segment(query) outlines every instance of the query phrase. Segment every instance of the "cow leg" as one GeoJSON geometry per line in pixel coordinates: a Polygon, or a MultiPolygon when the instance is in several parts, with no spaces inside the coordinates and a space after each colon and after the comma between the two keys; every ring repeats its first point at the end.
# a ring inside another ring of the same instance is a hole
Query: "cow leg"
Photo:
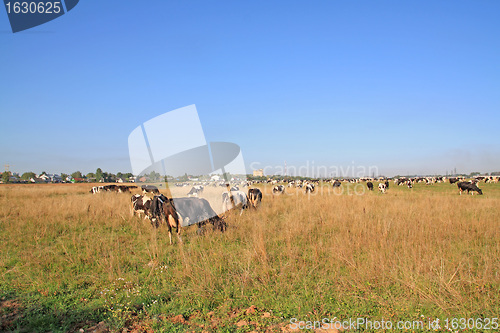
{"type": "Polygon", "coordinates": [[[167,223],[169,235],[169,239],[170,245],[174,244],[172,242],[172,226],[171,228],[170,224],[167,223]]]}
{"type": "Polygon", "coordinates": [[[177,237],[179,241],[182,244],[183,243],[180,235],[181,229],[179,225],[177,225],[176,230],[177,237]]]}

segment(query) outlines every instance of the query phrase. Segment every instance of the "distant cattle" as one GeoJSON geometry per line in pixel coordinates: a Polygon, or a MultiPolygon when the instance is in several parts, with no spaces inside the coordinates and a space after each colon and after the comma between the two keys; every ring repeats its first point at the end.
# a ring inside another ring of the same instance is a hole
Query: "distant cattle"
{"type": "Polygon", "coordinates": [[[484,181],[486,182],[484,183],[489,182],[494,183],[498,183],[499,180],[498,177],[489,176],[491,177],[486,177],[484,181]]]}
{"type": "Polygon", "coordinates": [[[144,194],[148,193],[157,194],[159,195],[160,193],[157,187],[153,185],[142,185],[141,187],[142,191],[144,194]]]}
{"type": "Polygon", "coordinates": [[[333,188],[339,187],[341,186],[341,182],[337,180],[335,180],[332,184],[333,188]]]}
{"type": "Polygon", "coordinates": [[[399,178],[395,181],[396,185],[402,186],[403,185],[408,184],[406,183],[410,180],[404,177],[401,178],[399,178]]]}
{"type": "Polygon", "coordinates": [[[262,195],[263,197],[261,190],[257,188],[250,188],[248,191],[248,199],[251,207],[256,208],[260,204],[262,200],[262,195]]]}
{"type": "Polygon", "coordinates": [[[274,187],[272,191],[274,195],[275,194],[284,194],[285,192],[285,186],[283,185],[278,185],[274,187]]]}
{"type": "Polygon", "coordinates": [[[158,227],[163,221],[167,225],[169,234],[169,239],[171,245],[172,243],[172,228],[176,228],[176,234],[180,242],[182,243],[182,239],[180,237],[181,226],[178,214],[171,200],[164,195],[163,194],[154,197],[151,204],[151,222],[153,226],[158,227]]]}
{"type": "Polygon", "coordinates": [[[140,218],[141,214],[144,214],[144,218],[149,218],[150,216],[150,211],[152,200],[148,197],[144,195],[136,194],[131,197],[132,207],[131,214],[134,216],[136,213],[140,218]]]}
{"type": "Polygon", "coordinates": [[[240,191],[230,191],[231,195],[233,199],[234,205],[234,207],[231,201],[231,198],[229,192],[226,192],[222,193],[222,209],[223,211],[227,211],[233,208],[237,208],[241,209],[240,215],[241,215],[244,209],[248,208],[248,198],[246,194],[244,192],[240,191]]]}
{"type": "Polygon", "coordinates": [[[367,182],[367,184],[368,190],[373,191],[373,189],[374,187],[372,182],[367,182]]]}
{"type": "Polygon", "coordinates": [[[407,182],[407,186],[410,190],[413,186],[412,181],[410,180],[408,180],[407,182]]]}
{"type": "Polygon", "coordinates": [[[473,195],[475,191],[476,192],[481,195],[483,194],[482,190],[477,187],[477,185],[469,182],[460,182],[456,184],[458,185],[457,186],[461,195],[463,191],[467,191],[467,193],[471,193],[473,195]]]}
{"type": "Polygon", "coordinates": [[[305,192],[306,194],[310,193],[313,193],[315,189],[315,188],[314,184],[310,183],[309,183],[305,185],[305,192]]]}
{"type": "Polygon", "coordinates": [[[230,191],[239,191],[240,190],[238,186],[239,185],[233,185],[235,186],[231,187],[230,191]]]}
{"type": "Polygon", "coordinates": [[[380,192],[382,193],[386,193],[386,188],[387,190],[385,183],[380,183],[378,186],[380,192]]]}
{"type": "Polygon", "coordinates": [[[122,185],[118,185],[116,188],[119,193],[130,193],[130,191],[132,188],[136,188],[136,186],[130,186],[122,185]]]}
{"type": "Polygon", "coordinates": [[[106,185],[102,187],[102,190],[110,192],[118,192],[118,186],[116,185],[106,185]]]}
{"type": "Polygon", "coordinates": [[[387,180],[385,181],[386,189],[389,189],[389,181],[387,180]]]}
{"type": "Polygon", "coordinates": [[[197,186],[193,186],[190,191],[189,191],[187,195],[190,196],[197,196],[203,192],[204,188],[202,185],[195,185],[197,186]]]}
{"type": "Polygon", "coordinates": [[[136,188],[136,186],[117,185],[111,184],[113,185],[107,185],[95,187],[95,185],[89,192],[94,194],[106,191],[107,192],[128,193],[130,193],[131,188],[136,188]]]}

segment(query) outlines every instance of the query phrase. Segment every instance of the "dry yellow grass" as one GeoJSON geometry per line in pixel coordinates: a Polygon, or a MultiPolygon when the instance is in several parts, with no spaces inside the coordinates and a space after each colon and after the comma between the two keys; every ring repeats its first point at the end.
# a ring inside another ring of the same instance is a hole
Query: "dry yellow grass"
{"type": "MultiPolygon", "coordinates": [[[[89,194],[89,184],[69,185],[5,185],[0,187],[0,292],[25,302],[31,298],[36,306],[45,307],[44,303],[33,295],[42,290],[67,312],[76,309],[102,309],[102,318],[111,322],[110,304],[114,302],[100,292],[122,280],[141,290],[130,299],[130,307],[140,308],[143,316],[201,313],[218,310],[220,315],[235,308],[245,308],[253,304],[272,313],[272,318],[262,323],[261,329],[272,322],[286,321],[293,317],[302,319],[378,317],[408,319],[427,317],[495,317],[500,307],[500,184],[482,184],[484,196],[459,196],[455,186],[444,184],[428,186],[418,184],[412,191],[392,185],[385,196],[374,191],[352,196],[356,188],[343,185],[344,194],[335,194],[329,186],[308,197],[300,190],[287,188],[287,195],[272,196],[270,187],[262,187],[264,197],[261,209],[229,214],[227,233],[210,232],[198,237],[193,226],[182,230],[183,244],[168,245],[168,236],[164,228],[154,230],[148,222],[130,216],[130,195],[110,193],[89,194]],[[88,300],[76,306],[70,300],[76,297],[88,300]]],[[[131,310],[123,305],[124,294],[117,294],[113,309],[131,310]]],[[[131,318],[127,317],[115,327],[130,325],[131,318]]],[[[201,315],[201,325],[208,319],[201,315]]],[[[32,325],[24,319],[21,325],[32,325]]]]}

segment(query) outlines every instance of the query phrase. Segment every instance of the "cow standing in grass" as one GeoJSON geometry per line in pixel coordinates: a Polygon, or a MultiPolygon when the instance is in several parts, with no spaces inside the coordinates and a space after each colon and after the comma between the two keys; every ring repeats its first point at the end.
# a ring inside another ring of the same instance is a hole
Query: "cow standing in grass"
{"type": "Polygon", "coordinates": [[[460,195],[461,195],[463,191],[467,191],[467,193],[471,193],[473,195],[475,191],[476,192],[480,195],[484,194],[483,193],[482,190],[478,188],[476,184],[469,182],[459,182],[457,184],[459,191],[460,195]]]}
{"type": "Polygon", "coordinates": [[[272,191],[274,195],[275,194],[284,194],[285,192],[285,186],[283,185],[278,185],[274,187],[272,191]]]}
{"type": "Polygon", "coordinates": [[[380,183],[378,186],[380,192],[382,193],[386,193],[386,185],[384,183],[380,183]]]}
{"type": "Polygon", "coordinates": [[[163,220],[168,227],[170,244],[172,244],[172,228],[176,228],[176,234],[180,242],[182,243],[182,239],[180,237],[181,227],[178,214],[170,198],[169,200],[166,196],[162,194],[154,197],[151,206],[151,222],[155,227],[159,227],[159,226],[163,220]]]}
{"type": "Polygon", "coordinates": [[[315,189],[315,188],[314,184],[310,183],[307,183],[305,186],[305,192],[306,194],[311,193],[313,193],[315,189]]]}
{"type": "Polygon", "coordinates": [[[373,189],[374,187],[372,182],[367,182],[367,184],[368,190],[373,191],[373,189]]]}
{"type": "Polygon", "coordinates": [[[222,209],[223,211],[227,211],[233,208],[241,208],[240,215],[243,213],[243,210],[249,207],[248,202],[249,201],[247,196],[244,192],[240,191],[232,191],[230,192],[231,193],[227,192],[222,193],[222,209]],[[232,196],[232,201],[230,196],[230,195],[232,196]]]}
{"type": "Polygon", "coordinates": [[[261,203],[262,199],[262,192],[257,188],[252,188],[248,190],[248,198],[251,207],[256,208],[261,203]]]}
{"type": "Polygon", "coordinates": [[[133,217],[134,215],[135,217],[136,212],[139,217],[143,214],[145,219],[150,217],[150,211],[152,200],[148,197],[144,195],[136,194],[131,197],[132,207],[131,213],[133,217]]]}
{"type": "Polygon", "coordinates": [[[185,226],[194,224],[198,224],[198,233],[200,233],[202,227],[207,223],[211,223],[214,230],[219,230],[222,232],[226,231],[227,226],[225,221],[220,217],[216,213],[212,208],[206,199],[193,197],[189,197],[187,198],[177,198],[173,199],[174,205],[181,220],[181,224],[185,226]]]}

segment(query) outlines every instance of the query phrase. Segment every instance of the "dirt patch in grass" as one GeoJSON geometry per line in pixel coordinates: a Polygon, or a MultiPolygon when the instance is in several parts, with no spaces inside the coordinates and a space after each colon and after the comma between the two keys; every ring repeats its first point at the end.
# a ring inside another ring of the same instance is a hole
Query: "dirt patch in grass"
{"type": "Polygon", "coordinates": [[[13,324],[15,320],[21,317],[22,308],[20,304],[15,300],[0,300],[0,331],[5,331],[9,329],[13,324]]]}

